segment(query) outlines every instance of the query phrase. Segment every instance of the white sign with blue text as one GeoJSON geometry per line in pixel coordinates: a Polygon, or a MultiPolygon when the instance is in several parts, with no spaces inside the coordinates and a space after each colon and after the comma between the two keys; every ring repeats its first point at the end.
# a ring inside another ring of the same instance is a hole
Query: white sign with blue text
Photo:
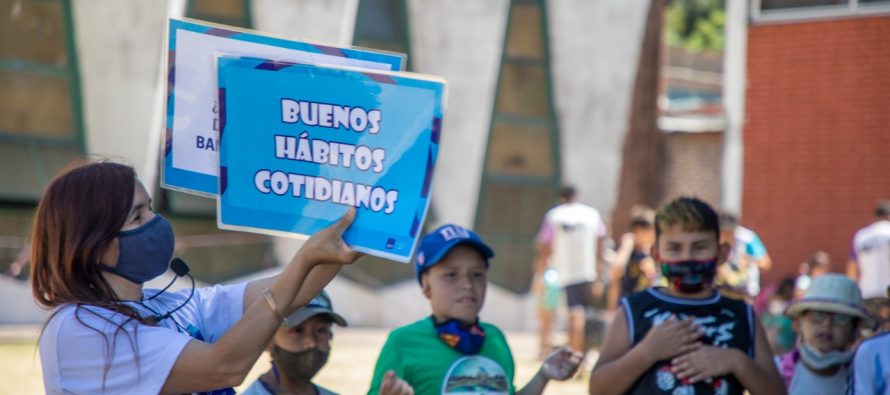
{"type": "Polygon", "coordinates": [[[218,53],[224,53],[304,63],[339,65],[372,69],[399,71],[404,63],[404,55],[356,49],[333,47],[287,40],[197,21],[170,19],[168,27],[166,118],[166,135],[162,154],[164,159],[162,187],[213,197],[217,194],[218,148],[219,150],[214,57],[218,53]]]}
{"type": "Polygon", "coordinates": [[[429,205],[431,183],[438,152],[446,84],[442,79],[405,73],[391,73],[349,68],[323,67],[251,58],[219,56],[217,60],[220,121],[220,153],[218,219],[220,227],[304,238],[333,223],[351,206],[357,209],[356,220],[344,235],[344,240],[358,251],[402,262],[409,262],[429,205]]]}

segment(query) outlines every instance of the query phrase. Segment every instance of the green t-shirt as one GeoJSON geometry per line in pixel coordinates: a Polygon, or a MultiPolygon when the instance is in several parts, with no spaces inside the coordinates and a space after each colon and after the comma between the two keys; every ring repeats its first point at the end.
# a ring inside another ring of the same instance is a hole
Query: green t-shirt
{"type": "Polygon", "coordinates": [[[503,334],[497,327],[485,323],[481,323],[486,335],[481,352],[476,355],[465,355],[445,344],[439,337],[431,318],[427,318],[395,330],[391,333],[382,349],[375,368],[369,395],[377,395],[384,375],[388,370],[392,370],[402,379],[411,385],[417,395],[449,394],[454,393],[506,394],[514,394],[514,362],[511,352],[503,334]]]}

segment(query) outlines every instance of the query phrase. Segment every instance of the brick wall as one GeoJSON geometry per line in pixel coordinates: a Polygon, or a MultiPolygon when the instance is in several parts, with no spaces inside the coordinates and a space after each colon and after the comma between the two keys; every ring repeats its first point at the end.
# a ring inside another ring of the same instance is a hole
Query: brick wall
{"type": "Polygon", "coordinates": [[[744,168],[742,223],[760,234],[775,262],[776,268],[765,275],[766,280],[775,280],[796,272],[797,266],[815,250],[822,249],[830,253],[836,271],[842,271],[848,255],[852,236],[857,229],[871,222],[874,203],[880,198],[890,198],[890,16],[798,23],[753,25],[749,28],[744,168]]]}
{"type": "Polygon", "coordinates": [[[667,133],[665,141],[665,158],[663,170],[664,188],[662,196],[662,202],[666,202],[681,196],[695,196],[709,203],[716,209],[720,209],[720,184],[719,180],[721,168],[723,132],[711,132],[681,133],[667,133]]]}

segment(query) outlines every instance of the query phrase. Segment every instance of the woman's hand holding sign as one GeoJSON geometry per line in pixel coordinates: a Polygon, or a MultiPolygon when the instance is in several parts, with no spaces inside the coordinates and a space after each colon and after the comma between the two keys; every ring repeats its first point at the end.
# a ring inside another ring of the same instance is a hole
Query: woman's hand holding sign
{"type": "Polygon", "coordinates": [[[354,221],[356,214],[356,209],[353,207],[349,207],[346,212],[338,221],[317,233],[308,239],[301,250],[307,251],[307,258],[310,262],[330,264],[350,264],[363,255],[351,249],[345,242],[342,237],[344,233],[354,221]]]}

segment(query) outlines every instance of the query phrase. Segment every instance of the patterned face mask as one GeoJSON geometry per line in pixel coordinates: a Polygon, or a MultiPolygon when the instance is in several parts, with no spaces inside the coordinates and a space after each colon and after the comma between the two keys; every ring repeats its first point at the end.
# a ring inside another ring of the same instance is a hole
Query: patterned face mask
{"type": "Polygon", "coordinates": [[[700,292],[712,283],[716,273],[718,256],[709,259],[701,260],[665,261],[660,261],[661,269],[664,276],[670,281],[671,285],[674,290],[681,293],[695,293],[700,292]]]}
{"type": "Polygon", "coordinates": [[[485,339],[485,334],[484,330],[478,323],[478,319],[472,324],[468,325],[462,323],[455,319],[451,319],[440,324],[435,324],[439,337],[444,343],[465,355],[474,355],[480,352],[485,339]]]}

